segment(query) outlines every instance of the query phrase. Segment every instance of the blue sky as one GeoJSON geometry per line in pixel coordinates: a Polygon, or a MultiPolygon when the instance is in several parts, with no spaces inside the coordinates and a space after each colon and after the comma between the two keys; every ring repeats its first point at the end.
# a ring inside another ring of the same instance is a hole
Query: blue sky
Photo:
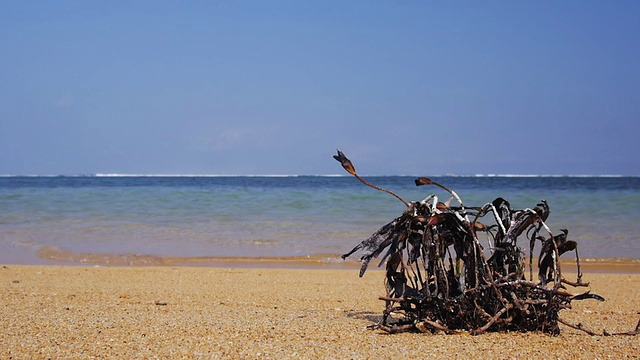
{"type": "Polygon", "coordinates": [[[343,174],[341,167],[331,157],[338,148],[351,158],[361,174],[600,174],[640,175],[639,140],[640,130],[640,1],[492,1],[488,2],[372,1],[295,1],[101,1],[4,1],[0,15],[0,174],[160,173],[165,174],[343,174]]]}

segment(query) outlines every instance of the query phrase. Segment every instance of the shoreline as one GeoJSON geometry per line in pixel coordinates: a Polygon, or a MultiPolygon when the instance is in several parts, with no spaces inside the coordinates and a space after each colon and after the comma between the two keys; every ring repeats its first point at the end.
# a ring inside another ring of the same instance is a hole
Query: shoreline
{"type": "MultiPolygon", "coordinates": [[[[176,257],[141,254],[82,253],[66,251],[53,247],[44,247],[36,253],[37,259],[24,263],[16,263],[19,265],[106,266],[131,266],[135,267],[154,266],[205,267],[258,268],[313,269],[358,269],[360,265],[357,255],[343,260],[340,254],[324,253],[299,256],[268,256],[264,257],[242,256],[230,256],[176,257]]],[[[614,273],[640,273],[640,258],[580,258],[581,272],[614,273]]],[[[568,256],[561,258],[560,263],[561,268],[573,272],[577,271],[575,257],[568,256]]],[[[369,267],[370,270],[384,269],[384,266],[378,267],[379,259],[373,259],[369,267]]],[[[538,261],[534,257],[534,269],[538,261]]]]}
{"type": "MultiPolygon", "coordinates": [[[[390,335],[364,328],[380,320],[385,304],[377,298],[384,295],[384,271],[373,271],[360,278],[354,269],[312,269],[236,268],[151,266],[110,266],[0,265],[0,288],[3,305],[0,310],[4,330],[0,335],[0,358],[63,358],[86,357],[129,358],[304,358],[420,358],[453,356],[506,358],[523,357],[571,359],[576,358],[636,358],[640,350],[640,336],[591,336],[561,324],[561,335],[553,336],[537,332],[491,332],[476,336],[412,333],[390,335]]],[[[589,288],[569,289],[573,294],[589,290],[606,298],[605,302],[590,300],[572,302],[572,309],[561,311],[560,317],[572,323],[580,323],[599,334],[630,331],[637,325],[640,308],[640,274],[610,274],[585,272],[584,280],[591,283],[589,288]]],[[[570,279],[576,274],[566,271],[565,278],[570,279]]]]}

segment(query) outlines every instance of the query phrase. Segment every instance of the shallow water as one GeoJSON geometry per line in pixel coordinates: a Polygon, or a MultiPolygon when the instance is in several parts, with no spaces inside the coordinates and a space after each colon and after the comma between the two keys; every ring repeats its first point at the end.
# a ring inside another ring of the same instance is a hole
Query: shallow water
{"type": "MultiPolygon", "coordinates": [[[[395,198],[367,187],[350,177],[301,176],[280,177],[232,177],[90,176],[82,177],[0,177],[0,263],[47,263],[57,258],[45,254],[68,254],[63,260],[81,262],[90,256],[153,257],[259,257],[312,256],[344,253],[403,211],[404,205],[395,198]]],[[[481,206],[499,196],[505,198],[516,208],[534,207],[542,198],[550,202],[551,214],[546,223],[555,231],[567,227],[571,239],[578,240],[581,258],[640,258],[640,245],[638,241],[640,208],[640,177],[434,177],[433,179],[456,191],[467,206],[481,206]]],[[[420,200],[435,192],[443,202],[449,198],[448,194],[435,187],[414,187],[413,177],[403,176],[366,177],[371,182],[394,191],[407,200],[420,200]]]]}

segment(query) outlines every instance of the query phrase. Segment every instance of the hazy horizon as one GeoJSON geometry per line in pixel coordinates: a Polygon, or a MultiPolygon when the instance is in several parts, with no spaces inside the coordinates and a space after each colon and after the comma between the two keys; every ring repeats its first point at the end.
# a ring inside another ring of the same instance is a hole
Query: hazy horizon
{"type": "MultiPolygon", "coordinates": [[[[353,177],[352,175],[336,173],[328,174],[176,174],[168,173],[162,174],[126,173],[96,173],[92,174],[0,174],[0,177],[102,177],[106,178],[111,177],[353,177]]],[[[433,177],[516,177],[573,177],[577,178],[584,177],[640,177],[639,175],[601,174],[490,174],[455,174],[451,173],[447,174],[358,174],[363,177],[418,177],[422,176],[433,177]]]]}

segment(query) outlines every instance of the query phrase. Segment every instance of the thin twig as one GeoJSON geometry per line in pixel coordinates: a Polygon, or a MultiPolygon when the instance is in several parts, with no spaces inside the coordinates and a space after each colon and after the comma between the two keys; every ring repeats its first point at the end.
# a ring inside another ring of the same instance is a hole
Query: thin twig
{"type": "Polygon", "coordinates": [[[478,335],[483,333],[492,325],[507,311],[513,307],[511,304],[509,304],[499,311],[493,316],[489,322],[482,327],[478,329],[472,330],[471,333],[473,335],[478,335]]]}
{"type": "Polygon", "coordinates": [[[572,324],[560,318],[558,318],[558,321],[563,324],[575,329],[583,331],[588,334],[593,336],[598,334],[586,328],[580,323],[576,324],[572,324]]]}

